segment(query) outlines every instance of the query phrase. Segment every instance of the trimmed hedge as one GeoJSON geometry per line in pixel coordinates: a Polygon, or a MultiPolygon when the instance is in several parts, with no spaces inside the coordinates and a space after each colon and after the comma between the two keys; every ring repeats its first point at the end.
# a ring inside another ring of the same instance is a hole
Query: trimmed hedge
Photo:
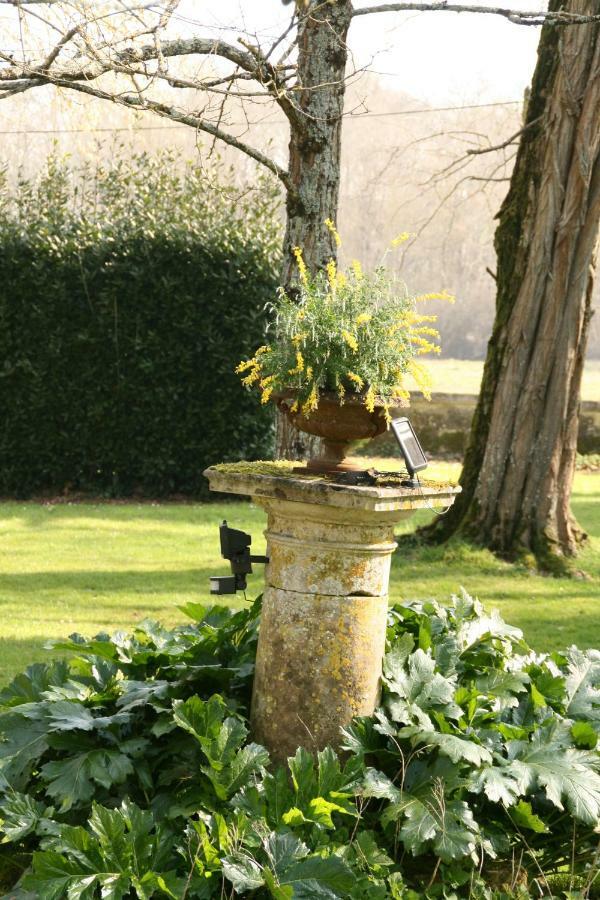
{"type": "Polygon", "coordinates": [[[262,179],[250,190],[231,187],[232,176],[219,165],[177,167],[172,153],[115,160],[108,168],[74,168],[52,156],[43,174],[34,181],[21,180],[11,191],[4,171],[0,189],[0,494],[18,496],[47,491],[83,490],[115,496],[183,494],[201,496],[207,490],[201,472],[206,465],[225,460],[265,458],[273,448],[272,413],[241,388],[234,366],[261,342],[265,324],[264,308],[276,290],[279,255],[278,197],[270,183],[262,179]]]}

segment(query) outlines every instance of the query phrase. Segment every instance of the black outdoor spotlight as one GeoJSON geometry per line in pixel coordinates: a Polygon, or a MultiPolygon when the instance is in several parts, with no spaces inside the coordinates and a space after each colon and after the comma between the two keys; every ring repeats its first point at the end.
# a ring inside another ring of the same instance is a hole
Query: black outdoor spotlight
{"type": "Polygon", "coordinates": [[[422,448],[409,420],[405,417],[393,419],[390,426],[400,447],[409,476],[407,480],[402,482],[403,486],[414,488],[419,487],[419,481],[414,477],[416,473],[426,468],[428,463],[422,448]]]}
{"type": "Polygon", "coordinates": [[[225,519],[219,527],[221,551],[223,558],[230,561],[232,576],[222,576],[210,577],[210,594],[233,594],[240,590],[245,590],[247,585],[246,576],[252,573],[252,563],[260,563],[265,564],[269,562],[268,556],[250,555],[251,536],[243,531],[230,528],[225,519]]]}

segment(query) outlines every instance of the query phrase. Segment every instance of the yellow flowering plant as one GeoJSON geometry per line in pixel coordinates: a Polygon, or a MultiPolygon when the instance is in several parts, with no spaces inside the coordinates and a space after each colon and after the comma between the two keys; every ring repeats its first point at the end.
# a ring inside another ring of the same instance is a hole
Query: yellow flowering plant
{"type": "MultiPolygon", "coordinates": [[[[274,393],[296,391],[293,409],[307,416],[317,408],[322,392],[336,392],[341,403],[350,395],[358,395],[369,410],[382,405],[389,419],[388,409],[396,402],[410,399],[406,379],[410,375],[424,396],[429,397],[430,379],[426,368],[417,361],[421,355],[440,352],[438,331],[432,326],[437,316],[421,314],[418,310],[419,301],[438,299],[453,301],[453,297],[445,291],[412,297],[403,283],[382,266],[367,274],[356,259],[345,272],[340,271],[331,259],[324,272],[310,275],[300,248],[294,251],[298,269],[297,297],[293,300],[281,288],[276,302],[272,305],[271,340],[256,351],[253,357],[240,363],[236,370],[246,386],[260,388],[262,403],[268,402],[274,393]]],[[[404,233],[391,244],[395,247],[410,236],[404,233]]],[[[335,227],[328,220],[327,225],[339,241],[335,227]]]]}

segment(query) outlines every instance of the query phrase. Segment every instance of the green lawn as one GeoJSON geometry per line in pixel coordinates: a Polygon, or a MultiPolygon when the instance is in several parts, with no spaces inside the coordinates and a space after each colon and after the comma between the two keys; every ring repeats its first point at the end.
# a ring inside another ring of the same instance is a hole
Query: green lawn
{"type": "MultiPolygon", "coordinates": [[[[433,392],[464,394],[478,394],[483,370],[483,361],[448,359],[428,359],[424,360],[433,380],[433,392]]],[[[600,401],[600,360],[588,360],[585,366],[582,385],[582,399],[588,401],[600,401]]]]}
{"type": "MultiPolygon", "coordinates": [[[[31,662],[47,656],[42,647],[47,639],[63,637],[76,630],[88,634],[101,630],[128,629],[147,616],[172,624],[184,619],[176,607],[187,601],[209,601],[208,575],[228,572],[219,556],[217,524],[224,518],[254,535],[253,551],[263,552],[264,512],[246,503],[190,504],[47,504],[13,502],[0,504],[0,685],[31,662]]],[[[490,607],[497,606],[511,623],[521,626],[536,649],[552,649],[576,642],[583,647],[600,644],[600,474],[577,473],[573,506],[580,521],[593,537],[580,563],[593,579],[588,581],[555,579],[533,575],[499,561],[487,552],[470,550],[460,545],[394,557],[391,585],[392,599],[432,596],[444,599],[462,584],[490,607]]],[[[259,566],[249,585],[249,598],[260,592],[263,569],[259,566]]],[[[432,475],[458,477],[458,466],[438,465],[432,475]]],[[[426,521],[431,513],[419,513],[404,528],[426,521]]]]}

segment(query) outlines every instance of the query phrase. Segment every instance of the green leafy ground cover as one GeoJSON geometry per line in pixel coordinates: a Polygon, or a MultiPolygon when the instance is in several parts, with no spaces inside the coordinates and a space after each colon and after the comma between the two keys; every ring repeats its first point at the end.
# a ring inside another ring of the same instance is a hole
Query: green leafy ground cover
{"type": "MultiPolygon", "coordinates": [[[[247,503],[189,504],[70,504],[4,503],[0,505],[0,686],[28,663],[48,658],[43,646],[47,638],[62,638],[74,631],[89,635],[101,630],[129,629],[148,615],[170,626],[183,620],[178,605],[206,600],[209,575],[227,573],[219,552],[217,524],[223,519],[253,534],[255,552],[263,552],[264,512],[247,503]]],[[[391,599],[449,597],[462,583],[488,607],[497,606],[507,621],[522,628],[531,644],[540,650],[551,650],[577,643],[580,647],[600,646],[598,582],[600,575],[600,474],[579,472],[576,477],[573,504],[577,516],[592,537],[579,562],[593,580],[561,580],[539,576],[499,561],[489,553],[456,544],[440,549],[405,551],[394,558],[391,582],[391,599]]],[[[431,472],[439,478],[458,478],[458,466],[436,465],[431,472]]],[[[261,592],[262,570],[258,566],[249,583],[249,597],[261,592]]],[[[405,524],[405,531],[426,520],[431,514],[424,511],[405,524]]],[[[239,597],[233,601],[238,607],[244,603],[239,597]]]]}
{"type": "Polygon", "coordinates": [[[600,651],[571,651],[550,656],[532,654],[518,632],[464,593],[445,606],[432,602],[398,605],[390,609],[382,704],[373,717],[355,720],[343,735],[344,759],[328,747],[316,756],[299,749],[286,768],[275,768],[264,748],[248,740],[248,708],[260,604],[236,613],[189,604],[185,611],[194,623],[169,631],[147,621],[132,634],[100,635],[91,641],[76,636],[58,648],[76,654],[68,664],[35,665],[0,693],[0,861],[33,861],[14,897],[71,900],[170,897],[174,900],[245,897],[294,900],[459,898],[559,897],[582,900],[598,895],[597,825],[600,820],[600,651]]]}

